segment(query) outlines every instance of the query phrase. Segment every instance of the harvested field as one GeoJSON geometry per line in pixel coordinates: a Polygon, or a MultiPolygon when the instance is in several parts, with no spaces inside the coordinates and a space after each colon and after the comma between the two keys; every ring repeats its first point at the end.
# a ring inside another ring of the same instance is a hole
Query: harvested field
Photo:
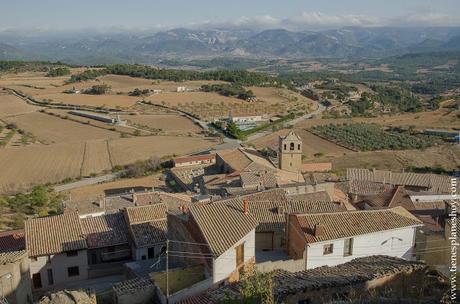
{"type": "Polygon", "coordinates": [[[196,133],[201,131],[201,128],[186,117],[179,115],[175,114],[153,115],[139,114],[141,115],[121,115],[122,120],[127,120],[131,123],[148,127],[154,129],[160,129],[164,131],[170,131],[191,132],[196,133]]]}
{"type": "Polygon", "coordinates": [[[57,93],[55,94],[51,94],[35,95],[34,98],[41,100],[47,100],[53,103],[62,103],[66,104],[79,105],[101,107],[117,107],[126,108],[131,106],[135,104],[141,98],[123,95],[99,95],[79,94],[75,94],[57,93]]]}
{"type": "MultiPolygon", "coordinates": [[[[340,156],[346,153],[351,153],[352,151],[337,145],[331,142],[321,138],[309,132],[302,129],[295,129],[294,131],[302,138],[303,142],[302,148],[306,161],[315,159],[314,154],[321,153],[325,156],[332,156],[330,157],[340,156]]],[[[261,149],[264,147],[269,147],[277,152],[278,148],[278,140],[279,136],[284,136],[291,130],[281,130],[266,136],[257,139],[253,141],[257,149],[261,149]]]]}
{"type": "Polygon", "coordinates": [[[24,191],[30,189],[32,185],[59,182],[67,178],[75,178],[80,176],[80,170],[83,157],[84,145],[81,141],[73,143],[65,143],[47,146],[43,145],[36,145],[25,147],[14,147],[6,149],[0,149],[0,168],[3,168],[0,172],[0,193],[9,193],[17,191],[24,191]]]}
{"type": "Polygon", "coordinates": [[[446,170],[456,170],[460,164],[460,158],[458,155],[458,148],[450,146],[444,146],[442,147],[435,147],[424,150],[382,151],[349,153],[340,157],[332,158],[333,166],[334,169],[344,170],[348,167],[353,167],[372,168],[399,171],[412,167],[424,168],[425,167],[440,167],[446,170]]]}
{"type": "Polygon", "coordinates": [[[161,93],[150,96],[145,100],[160,104],[163,102],[170,106],[177,106],[184,105],[187,103],[191,105],[199,105],[208,103],[217,104],[223,103],[228,104],[236,104],[236,105],[244,103],[244,101],[240,99],[229,97],[223,96],[216,93],[198,92],[188,92],[176,93],[169,92],[165,93],[161,93]]]}
{"type": "Polygon", "coordinates": [[[28,104],[21,99],[13,95],[9,94],[3,94],[0,90],[0,119],[10,116],[18,115],[31,112],[36,111],[40,109],[40,107],[33,106],[28,104]]]}
{"type": "Polygon", "coordinates": [[[120,138],[119,133],[102,129],[63,119],[43,113],[35,112],[15,117],[11,117],[5,120],[10,123],[15,123],[19,128],[31,133],[36,136],[37,140],[47,144],[64,142],[83,141],[94,139],[120,138]]]}
{"type": "Polygon", "coordinates": [[[307,128],[316,125],[331,124],[329,123],[339,124],[355,122],[376,123],[384,126],[405,127],[413,126],[417,129],[434,128],[434,129],[439,128],[447,129],[460,128],[460,120],[456,115],[460,114],[460,110],[450,110],[445,108],[441,108],[435,111],[414,113],[406,113],[389,116],[389,115],[374,118],[356,117],[352,118],[328,119],[313,119],[305,121],[295,126],[298,127],[303,127],[307,128]]]}
{"type": "Polygon", "coordinates": [[[147,137],[141,137],[125,138],[109,141],[109,147],[113,166],[114,165],[125,165],[140,160],[145,160],[154,155],[160,157],[174,154],[175,155],[181,155],[204,150],[209,148],[217,142],[213,140],[183,136],[151,136],[147,137]]]}
{"type": "Polygon", "coordinates": [[[165,182],[160,180],[161,174],[137,178],[120,179],[115,181],[82,187],[80,188],[73,189],[67,192],[68,194],[70,193],[72,200],[82,200],[89,199],[104,196],[104,190],[115,189],[133,187],[143,187],[147,188],[158,187],[165,187],[165,182]]]}
{"type": "Polygon", "coordinates": [[[93,174],[111,170],[112,168],[109,151],[108,150],[108,144],[106,140],[98,140],[94,141],[87,141],[85,144],[84,158],[83,163],[81,169],[81,177],[87,177],[93,174]]]}

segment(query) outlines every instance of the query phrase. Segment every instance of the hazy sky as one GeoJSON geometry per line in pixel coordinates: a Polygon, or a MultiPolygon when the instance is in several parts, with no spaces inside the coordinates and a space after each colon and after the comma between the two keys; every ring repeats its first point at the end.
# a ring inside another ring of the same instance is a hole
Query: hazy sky
{"type": "Polygon", "coordinates": [[[220,26],[274,28],[278,27],[302,29],[336,27],[351,25],[362,26],[394,25],[401,26],[425,26],[460,25],[460,0],[330,0],[198,0],[74,0],[0,0],[0,29],[23,28],[60,29],[103,28],[117,27],[131,29],[146,28],[189,27],[215,27],[220,26]]]}

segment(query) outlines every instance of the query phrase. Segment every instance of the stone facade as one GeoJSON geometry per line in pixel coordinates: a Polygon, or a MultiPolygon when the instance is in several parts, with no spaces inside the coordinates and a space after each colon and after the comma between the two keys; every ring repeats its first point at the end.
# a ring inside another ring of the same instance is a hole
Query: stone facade
{"type": "Polygon", "coordinates": [[[279,149],[278,153],[279,161],[279,165],[280,169],[292,172],[300,172],[302,167],[302,142],[299,136],[297,136],[294,132],[290,132],[287,136],[279,138],[279,149]]]}

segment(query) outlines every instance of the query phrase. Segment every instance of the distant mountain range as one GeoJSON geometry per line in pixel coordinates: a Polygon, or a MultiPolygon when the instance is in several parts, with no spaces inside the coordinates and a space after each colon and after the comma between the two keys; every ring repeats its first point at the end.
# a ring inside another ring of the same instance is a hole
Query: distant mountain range
{"type": "Polygon", "coordinates": [[[261,31],[224,29],[206,30],[176,29],[153,33],[83,33],[79,32],[37,33],[0,32],[0,60],[39,60],[62,61],[73,64],[154,63],[161,59],[203,59],[219,57],[239,57],[257,59],[270,59],[283,58],[288,59],[311,58],[377,58],[411,53],[453,50],[460,49],[460,27],[404,28],[378,27],[374,28],[347,27],[336,30],[296,32],[279,29],[261,31]]]}

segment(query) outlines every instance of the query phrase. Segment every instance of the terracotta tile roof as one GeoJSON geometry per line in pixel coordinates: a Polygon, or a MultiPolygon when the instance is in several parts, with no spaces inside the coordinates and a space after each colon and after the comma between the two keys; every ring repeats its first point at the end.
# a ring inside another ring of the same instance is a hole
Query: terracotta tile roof
{"type": "Polygon", "coordinates": [[[167,208],[165,204],[161,203],[151,205],[135,207],[129,207],[125,209],[125,213],[127,217],[127,220],[129,225],[142,223],[160,219],[165,219],[166,217],[167,208]]]}
{"type": "Polygon", "coordinates": [[[272,188],[276,187],[277,183],[276,176],[272,173],[274,172],[264,171],[254,171],[248,172],[244,171],[246,172],[241,172],[240,176],[241,180],[241,183],[243,187],[259,186],[266,188],[272,188]]]}
{"type": "Polygon", "coordinates": [[[276,201],[287,200],[285,190],[280,188],[274,188],[276,189],[272,189],[244,195],[240,196],[241,199],[244,199],[250,201],[266,201],[271,200],[276,201]]]}
{"type": "MultiPolygon", "coordinates": [[[[328,201],[321,202],[319,201],[293,201],[285,202],[263,201],[256,202],[249,202],[249,213],[254,216],[258,223],[256,232],[284,231],[286,220],[286,214],[293,213],[316,213],[333,212],[344,211],[338,204],[328,201]]],[[[234,207],[239,208],[242,210],[242,204],[234,207]]]]}
{"type": "Polygon", "coordinates": [[[26,247],[31,257],[55,254],[75,250],[86,249],[87,247],[86,240],[83,232],[78,214],[75,212],[69,212],[63,214],[40,218],[35,218],[27,220],[25,224],[26,247]]]}
{"type": "Polygon", "coordinates": [[[10,251],[19,250],[25,249],[25,235],[24,230],[14,230],[10,231],[6,231],[0,232],[0,252],[6,251],[10,251]]]}
{"type": "MultiPolygon", "coordinates": [[[[409,273],[413,271],[426,269],[427,266],[422,262],[410,261],[398,258],[386,256],[370,256],[368,257],[356,258],[349,262],[332,267],[324,266],[308,270],[296,272],[290,272],[283,270],[276,270],[272,272],[273,292],[273,298],[276,299],[276,303],[285,303],[289,295],[293,295],[300,294],[311,291],[317,292],[323,290],[328,291],[332,287],[339,289],[349,289],[345,287],[359,286],[367,282],[390,275],[400,273],[409,273]]],[[[211,288],[202,293],[177,302],[179,304],[201,304],[220,303],[230,301],[238,302],[241,295],[241,281],[225,285],[211,288]]]]}
{"type": "MultiPolygon", "coordinates": [[[[239,210],[223,204],[209,204],[211,205],[190,206],[190,212],[193,218],[196,222],[204,238],[208,244],[212,252],[217,256],[219,256],[233,246],[256,227],[257,223],[253,216],[249,214],[245,214],[239,210]]],[[[229,200],[230,201],[234,201],[235,204],[244,204],[241,200],[237,199],[229,200]]]]}
{"type": "Polygon", "coordinates": [[[122,213],[115,213],[98,216],[82,218],[81,221],[83,231],[87,238],[88,248],[96,248],[127,244],[129,243],[129,235],[128,228],[122,213]]]}
{"type": "Polygon", "coordinates": [[[236,171],[241,171],[245,169],[252,161],[248,156],[239,149],[234,149],[236,150],[225,151],[221,151],[216,154],[233,170],[236,171]]]}
{"type": "Polygon", "coordinates": [[[136,246],[138,248],[144,247],[159,243],[166,241],[167,221],[166,219],[163,219],[154,221],[136,224],[132,224],[130,227],[132,234],[133,239],[136,246]]]}
{"type": "Polygon", "coordinates": [[[326,191],[320,191],[316,192],[299,194],[295,194],[287,195],[286,198],[291,201],[297,201],[318,202],[331,202],[331,199],[329,195],[326,191]]]}
{"type": "Polygon", "coordinates": [[[442,175],[434,174],[408,173],[395,173],[390,171],[380,170],[373,170],[349,168],[347,170],[347,180],[362,180],[381,183],[386,183],[394,185],[413,186],[422,187],[426,188],[430,191],[437,193],[449,193],[450,185],[450,177],[442,175]]]}
{"type": "Polygon", "coordinates": [[[393,185],[361,180],[351,180],[343,183],[343,187],[347,193],[361,195],[376,195],[390,191],[395,188],[393,185]]]}
{"type": "Polygon", "coordinates": [[[419,225],[423,223],[402,207],[397,207],[389,209],[381,210],[359,211],[353,211],[332,213],[310,214],[297,215],[295,216],[303,231],[307,242],[311,243],[344,238],[349,237],[383,231],[419,225]],[[323,232],[320,236],[315,236],[314,231],[315,224],[320,224],[323,232]]]}
{"type": "Polygon", "coordinates": [[[339,204],[332,202],[326,192],[321,192],[311,193],[289,196],[285,194],[284,190],[278,188],[272,190],[241,196],[237,199],[228,199],[214,202],[213,204],[222,204],[239,211],[243,213],[243,201],[248,201],[249,213],[257,220],[257,226],[256,231],[260,232],[265,231],[283,231],[285,226],[286,218],[286,213],[304,213],[309,212],[316,213],[345,211],[345,209],[339,204]]]}
{"type": "Polygon", "coordinates": [[[25,248],[25,235],[23,230],[15,230],[11,231],[6,231],[0,232],[0,264],[12,263],[23,257],[26,253],[25,248]]]}
{"type": "Polygon", "coordinates": [[[120,295],[133,294],[137,293],[141,290],[149,289],[153,289],[156,287],[155,286],[150,279],[144,278],[136,278],[128,280],[127,280],[120,282],[114,283],[112,287],[115,294],[120,295]]]}

